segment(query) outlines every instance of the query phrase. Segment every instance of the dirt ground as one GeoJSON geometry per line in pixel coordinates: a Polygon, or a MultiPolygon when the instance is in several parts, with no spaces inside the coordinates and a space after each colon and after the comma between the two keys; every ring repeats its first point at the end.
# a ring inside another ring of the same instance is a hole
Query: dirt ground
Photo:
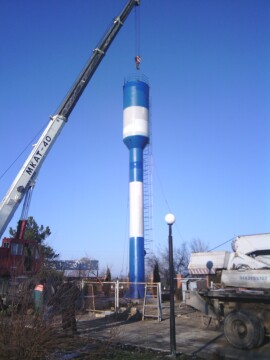
{"type": "MultiPolygon", "coordinates": [[[[139,313],[128,320],[125,316],[118,315],[118,316],[113,315],[97,318],[92,314],[86,314],[78,317],[78,329],[80,338],[87,338],[99,341],[108,342],[127,347],[131,346],[137,349],[151,349],[166,355],[170,354],[170,332],[169,307],[163,306],[163,318],[161,322],[155,319],[150,318],[144,321],[138,320],[140,318],[139,313]]],[[[270,359],[270,340],[266,338],[265,343],[259,348],[247,351],[236,349],[229,345],[224,336],[222,326],[216,330],[216,324],[212,323],[208,324],[208,320],[198,312],[190,308],[177,305],[175,310],[176,316],[175,320],[176,332],[176,346],[177,354],[183,359],[186,354],[188,358],[213,360],[220,359],[235,359],[242,360],[254,359],[263,360],[270,359]]]]}

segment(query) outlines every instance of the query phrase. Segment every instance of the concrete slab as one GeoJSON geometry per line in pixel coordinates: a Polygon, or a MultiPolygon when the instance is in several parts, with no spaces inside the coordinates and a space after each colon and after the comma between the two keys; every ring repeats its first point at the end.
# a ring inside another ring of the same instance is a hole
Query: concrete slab
{"type": "MultiPolygon", "coordinates": [[[[191,314],[186,314],[182,316],[177,316],[175,320],[176,326],[176,338],[177,352],[197,356],[203,359],[212,360],[222,359],[227,360],[233,359],[244,360],[254,359],[263,360],[270,360],[270,342],[266,341],[264,345],[257,349],[246,351],[233,348],[226,340],[221,329],[215,330],[214,325],[210,324],[209,328],[204,328],[201,314],[196,312],[191,314]]],[[[81,336],[89,336],[95,339],[118,342],[127,345],[149,348],[161,351],[170,351],[170,325],[169,316],[165,316],[164,320],[160,322],[156,320],[148,319],[144,321],[127,321],[119,319],[115,317],[109,317],[102,319],[78,318],[78,329],[81,336]]]]}

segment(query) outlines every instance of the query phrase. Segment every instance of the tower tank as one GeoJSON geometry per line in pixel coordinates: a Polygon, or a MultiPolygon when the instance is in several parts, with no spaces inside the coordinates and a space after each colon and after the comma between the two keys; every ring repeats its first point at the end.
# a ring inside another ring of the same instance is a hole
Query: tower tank
{"type": "MultiPolygon", "coordinates": [[[[132,283],[140,283],[145,281],[145,273],[144,258],[145,254],[144,245],[144,236],[143,181],[143,151],[149,140],[149,86],[145,78],[142,80],[138,78],[125,81],[123,88],[123,140],[129,151],[129,281],[132,283]]],[[[140,298],[144,297],[144,284],[131,284],[128,293],[128,297],[133,298],[140,298]]]]}

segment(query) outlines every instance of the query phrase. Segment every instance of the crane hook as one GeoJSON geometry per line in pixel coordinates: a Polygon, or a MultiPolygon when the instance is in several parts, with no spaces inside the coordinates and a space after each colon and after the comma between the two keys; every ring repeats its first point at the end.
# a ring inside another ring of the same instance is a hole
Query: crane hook
{"type": "Polygon", "coordinates": [[[141,57],[138,55],[135,56],[136,69],[139,70],[140,70],[141,57]]]}

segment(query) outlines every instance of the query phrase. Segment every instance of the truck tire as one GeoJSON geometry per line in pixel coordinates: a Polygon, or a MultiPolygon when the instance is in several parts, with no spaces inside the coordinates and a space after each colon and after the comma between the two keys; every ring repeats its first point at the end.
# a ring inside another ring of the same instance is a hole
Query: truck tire
{"type": "Polygon", "coordinates": [[[264,339],[264,329],[262,325],[260,320],[254,313],[242,310],[243,311],[233,311],[226,316],[224,323],[224,333],[226,338],[231,345],[237,348],[244,349],[251,349],[261,345],[264,339]]]}

